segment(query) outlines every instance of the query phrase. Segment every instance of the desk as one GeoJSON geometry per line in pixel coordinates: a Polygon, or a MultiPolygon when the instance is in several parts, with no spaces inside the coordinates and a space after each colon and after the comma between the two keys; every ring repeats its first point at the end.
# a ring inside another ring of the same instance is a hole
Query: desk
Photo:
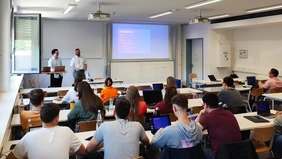
{"type": "MultiPolygon", "coordinates": [[[[222,79],[217,79],[217,81],[203,80],[194,80],[195,83],[196,81],[196,85],[203,85],[207,87],[216,86],[221,86],[222,84],[222,79]]],[[[233,82],[243,82],[246,80],[244,79],[236,78],[232,79],[235,81],[233,82]]]]}
{"type": "Polygon", "coordinates": [[[282,101],[282,93],[272,93],[268,94],[263,94],[261,95],[268,99],[272,100],[272,108],[274,111],[274,103],[275,99],[277,101],[282,101]]]}
{"type": "MultiPolygon", "coordinates": [[[[203,88],[201,89],[205,92],[203,93],[216,93],[216,94],[221,91],[222,91],[222,87],[205,87],[207,88],[203,88]]],[[[246,87],[246,88],[240,85],[236,86],[235,85],[235,89],[241,92],[244,91],[248,91],[252,88],[249,86],[246,87]]]]}
{"type": "Polygon", "coordinates": [[[194,94],[203,93],[203,91],[191,88],[177,88],[177,92],[180,94],[194,94]]]}
{"type": "MultiPolygon", "coordinates": [[[[93,85],[100,84],[104,84],[105,80],[106,79],[100,79],[98,80],[92,80],[94,81],[84,80],[84,81],[88,82],[90,84],[95,84],[93,85]]],[[[113,79],[113,84],[116,83],[122,84],[123,82],[123,80],[119,79],[113,79]]]]}

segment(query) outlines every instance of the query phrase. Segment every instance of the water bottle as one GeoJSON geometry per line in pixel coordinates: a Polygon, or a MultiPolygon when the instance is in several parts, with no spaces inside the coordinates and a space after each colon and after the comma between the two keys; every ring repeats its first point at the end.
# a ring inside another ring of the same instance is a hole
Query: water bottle
{"type": "Polygon", "coordinates": [[[113,110],[113,99],[111,95],[109,102],[109,109],[112,110],[113,110]]]}
{"type": "Polygon", "coordinates": [[[101,115],[101,111],[99,109],[98,111],[97,120],[96,124],[96,128],[97,130],[99,126],[103,123],[101,115]]]}
{"type": "Polygon", "coordinates": [[[246,78],[245,81],[244,85],[247,86],[248,83],[246,78]]]}
{"type": "Polygon", "coordinates": [[[159,113],[159,108],[157,107],[156,106],[155,113],[154,115],[157,116],[161,115],[159,113]]]}

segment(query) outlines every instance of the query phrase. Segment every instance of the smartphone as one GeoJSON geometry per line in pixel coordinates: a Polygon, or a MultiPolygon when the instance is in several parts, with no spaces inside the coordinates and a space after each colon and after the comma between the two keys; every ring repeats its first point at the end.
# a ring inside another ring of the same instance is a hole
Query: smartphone
{"type": "Polygon", "coordinates": [[[92,136],[89,137],[84,140],[90,141],[93,137],[94,136],[92,136]]]}

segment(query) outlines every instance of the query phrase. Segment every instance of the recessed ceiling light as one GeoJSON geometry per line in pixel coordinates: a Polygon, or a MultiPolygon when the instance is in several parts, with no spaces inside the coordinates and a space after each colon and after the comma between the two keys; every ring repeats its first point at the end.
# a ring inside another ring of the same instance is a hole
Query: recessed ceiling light
{"type": "Polygon", "coordinates": [[[189,9],[194,8],[205,5],[213,3],[220,1],[222,0],[206,0],[204,1],[203,1],[196,3],[185,6],[182,8],[189,9]]]}
{"type": "Polygon", "coordinates": [[[264,11],[278,9],[282,8],[282,4],[280,4],[278,5],[269,6],[265,7],[252,9],[246,10],[247,13],[261,12],[264,11]]]}
{"type": "Polygon", "coordinates": [[[173,13],[173,10],[169,10],[169,11],[162,12],[154,15],[152,15],[148,18],[154,18],[166,15],[173,13]]]}
{"type": "Polygon", "coordinates": [[[230,16],[230,14],[220,14],[222,15],[217,15],[208,17],[208,19],[212,19],[210,20],[222,18],[230,16]]]}
{"type": "Polygon", "coordinates": [[[78,5],[75,4],[68,4],[68,6],[63,12],[63,14],[67,14],[68,13],[72,10],[78,5]]]}

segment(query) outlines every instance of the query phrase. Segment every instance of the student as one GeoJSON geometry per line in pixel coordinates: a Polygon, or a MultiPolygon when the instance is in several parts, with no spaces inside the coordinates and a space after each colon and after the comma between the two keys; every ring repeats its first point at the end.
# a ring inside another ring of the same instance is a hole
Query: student
{"type": "MultiPolygon", "coordinates": [[[[168,76],[170,77],[167,77],[166,82],[167,83],[166,87],[173,87],[177,88],[175,81],[175,80],[172,76],[168,76]]],[[[166,91],[165,87],[162,91],[162,95],[164,96],[166,92],[166,91]]]]}
{"type": "Polygon", "coordinates": [[[74,88],[69,90],[66,95],[65,95],[61,101],[64,103],[68,103],[73,102],[71,101],[77,102],[78,98],[78,96],[77,87],[80,82],[82,82],[82,78],[77,77],[75,80],[74,87],[74,88]]]}
{"type": "Polygon", "coordinates": [[[193,121],[188,118],[187,114],[187,110],[188,100],[186,96],[182,94],[177,94],[179,95],[175,95],[172,99],[173,111],[175,115],[178,119],[174,125],[168,126],[169,127],[159,129],[154,136],[151,142],[152,146],[156,148],[162,148],[166,147],[175,148],[184,148],[193,147],[202,142],[202,132],[200,127],[193,121]]]}
{"type": "Polygon", "coordinates": [[[155,109],[157,108],[159,109],[159,113],[161,114],[165,114],[173,112],[171,100],[173,97],[173,96],[177,95],[177,91],[176,87],[172,86],[174,85],[170,85],[165,88],[166,92],[165,90],[165,95],[163,101],[156,104],[155,109]]]}
{"type": "Polygon", "coordinates": [[[117,92],[117,89],[113,88],[112,86],[113,82],[111,78],[107,78],[105,81],[104,85],[105,87],[100,94],[100,96],[103,102],[104,103],[110,100],[110,98],[111,96],[113,100],[115,100],[113,99],[119,96],[118,90],[117,92]]]}
{"type": "Polygon", "coordinates": [[[215,155],[218,147],[226,143],[230,143],[239,142],[241,141],[241,134],[240,129],[238,123],[236,119],[232,113],[226,110],[219,109],[219,104],[218,106],[219,101],[217,95],[210,93],[206,93],[203,97],[202,99],[204,104],[204,109],[200,111],[195,121],[196,121],[202,130],[203,130],[207,129],[211,145],[211,149],[206,149],[206,157],[211,159],[215,158],[215,155]]]}
{"type": "Polygon", "coordinates": [[[28,133],[20,140],[12,151],[6,159],[20,158],[19,159],[25,158],[32,159],[64,159],[69,158],[69,154],[70,150],[75,153],[72,155],[81,155],[86,153],[84,145],[83,145],[72,131],[67,127],[63,127],[57,126],[59,119],[59,114],[60,110],[58,105],[54,103],[48,103],[41,108],[40,112],[40,116],[43,123],[43,127],[35,131],[32,131],[28,133]]]}
{"type": "MultiPolygon", "coordinates": [[[[62,66],[62,62],[60,57],[59,59],[59,50],[57,49],[53,49],[51,52],[52,56],[48,61],[48,67],[52,68],[51,69],[51,71],[54,71],[55,70],[55,66],[62,66]]],[[[51,87],[61,87],[62,83],[63,76],[59,74],[50,74],[51,87]]]]}
{"type": "Polygon", "coordinates": [[[101,142],[104,142],[104,153],[105,151],[104,158],[107,159],[119,158],[122,159],[131,159],[135,158],[139,156],[139,141],[147,145],[149,144],[149,140],[142,125],[138,122],[130,122],[125,119],[129,116],[130,108],[130,102],[125,99],[119,99],[115,106],[115,116],[116,120],[111,122],[106,122],[101,125],[96,131],[93,136],[93,137],[86,147],[87,152],[96,151],[98,146],[101,142]]]}
{"type": "Polygon", "coordinates": [[[70,66],[71,66],[73,70],[73,74],[74,80],[75,80],[77,76],[82,77],[80,78],[85,79],[85,72],[87,69],[87,65],[86,61],[84,57],[80,55],[81,53],[79,48],[75,49],[75,52],[76,56],[75,56],[71,59],[70,66]]]}
{"type": "Polygon", "coordinates": [[[264,84],[260,81],[258,82],[259,88],[263,88],[268,92],[269,89],[272,88],[277,88],[282,87],[282,81],[276,77],[279,75],[279,71],[277,69],[273,68],[272,68],[269,73],[269,78],[271,78],[267,80],[264,84]]]}
{"type": "Polygon", "coordinates": [[[139,121],[139,117],[142,116],[144,116],[147,112],[147,107],[145,102],[143,101],[141,101],[140,95],[138,91],[137,87],[133,86],[127,87],[126,98],[130,103],[130,110],[129,121],[139,121]]]}
{"type": "Polygon", "coordinates": [[[20,112],[20,116],[21,124],[24,130],[26,129],[28,124],[28,121],[30,118],[32,126],[41,126],[42,124],[40,117],[40,112],[41,108],[44,103],[44,93],[42,89],[34,89],[30,91],[29,96],[30,102],[32,105],[32,109],[28,111],[22,111],[20,112]]]}
{"type": "Polygon", "coordinates": [[[225,77],[223,80],[222,86],[223,90],[218,93],[218,96],[219,102],[222,102],[222,105],[226,104],[228,108],[229,107],[240,106],[244,106],[243,102],[241,98],[241,95],[239,91],[233,88],[234,82],[234,80],[230,77],[225,77]]]}
{"type": "Polygon", "coordinates": [[[234,72],[234,70],[232,70],[232,72],[230,76],[232,78],[239,78],[234,72]]]}
{"type": "Polygon", "coordinates": [[[87,121],[92,120],[97,118],[98,110],[100,110],[102,115],[104,114],[104,108],[101,99],[97,96],[94,93],[90,86],[87,82],[83,81],[84,82],[80,82],[77,87],[78,91],[78,100],[75,104],[73,108],[69,113],[67,116],[68,120],[75,120],[76,123],[80,121],[87,121]]]}

